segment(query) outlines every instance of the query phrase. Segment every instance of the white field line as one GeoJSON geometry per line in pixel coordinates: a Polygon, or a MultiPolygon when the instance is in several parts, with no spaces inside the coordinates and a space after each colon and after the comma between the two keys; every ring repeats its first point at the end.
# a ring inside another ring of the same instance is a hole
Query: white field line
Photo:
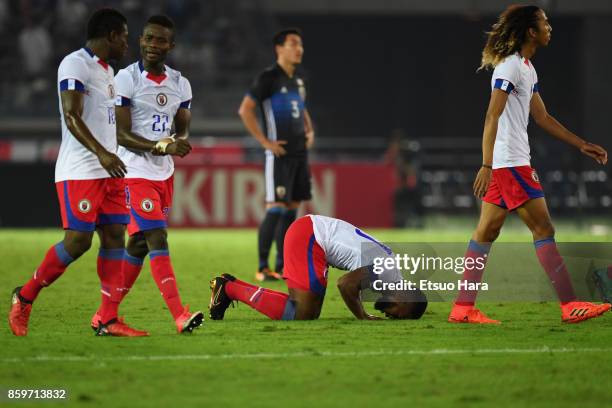
{"type": "Polygon", "coordinates": [[[335,352],[331,351],[315,352],[260,353],[234,354],[202,354],[180,355],[149,355],[121,356],[98,356],[94,355],[84,356],[67,355],[57,356],[42,355],[30,357],[23,357],[1,358],[0,362],[5,364],[27,362],[97,362],[164,361],[190,361],[213,360],[281,359],[292,358],[363,358],[383,356],[416,356],[473,355],[533,354],[557,354],[604,353],[612,352],[612,348],[550,348],[545,346],[537,348],[510,348],[488,349],[443,349],[421,350],[384,350],[364,352],[335,352]]]}

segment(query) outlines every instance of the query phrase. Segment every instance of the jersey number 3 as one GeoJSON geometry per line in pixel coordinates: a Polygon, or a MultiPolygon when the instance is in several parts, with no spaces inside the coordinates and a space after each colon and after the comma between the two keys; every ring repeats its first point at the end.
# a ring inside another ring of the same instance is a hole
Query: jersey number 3
{"type": "Polygon", "coordinates": [[[300,118],[299,102],[295,100],[291,100],[291,113],[292,117],[296,119],[300,118]]]}

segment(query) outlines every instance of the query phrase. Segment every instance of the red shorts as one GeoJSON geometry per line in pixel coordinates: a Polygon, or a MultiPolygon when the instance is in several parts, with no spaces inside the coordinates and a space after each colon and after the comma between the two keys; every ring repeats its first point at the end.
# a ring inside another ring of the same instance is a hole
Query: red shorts
{"type": "Polygon", "coordinates": [[[287,231],[284,241],[284,266],[283,277],[286,281],[287,287],[312,292],[322,297],[326,294],[328,266],[324,252],[320,245],[316,242],[311,218],[308,216],[304,216],[293,222],[287,231]]]}
{"type": "Polygon", "coordinates": [[[520,166],[495,169],[492,172],[491,182],[485,195],[482,200],[487,202],[512,211],[532,199],[544,197],[544,193],[535,170],[529,166],[520,166]]]}
{"type": "Polygon", "coordinates": [[[133,235],[139,232],[156,229],[163,229],[167,228],[167,219],[172,204],[173,194],[173,175],[169,178],[162,181],[157,181],[139,178],[130,179],[126,179],[128,194],[128,200],[130,204],[130,221],[128,227],[128,234],[133,235]]]}
{"type": "Polygon", "coordinates": [[[129,215],[126,194],[125,182],[123,178],[102,178],[104,179],[81,180],[68,180],[55,183],[60,205],[62,224],[64,229],[87,232],[95,230],[96,225],[115,224],[129,224],[129,215]]]}

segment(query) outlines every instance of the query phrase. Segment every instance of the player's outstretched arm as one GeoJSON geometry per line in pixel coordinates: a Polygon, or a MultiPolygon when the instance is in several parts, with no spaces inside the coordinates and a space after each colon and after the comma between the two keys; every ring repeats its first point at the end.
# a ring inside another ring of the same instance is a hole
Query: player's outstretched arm
{"type": "Polygon", "coordinates": [[[482,198],[487,190],[490,182],[492,171],[493,151],[497,133],[499,118],[504,111],[508,96],[507,93],[499,89],[495,88],[492,92],[486,115],[483,133],[482,148],[482,165],[478,173],[473,186],[473,190],[476,197],[482,198]]]}
{"type": "Polygon", "coordinates": [[[361,282],[368,277],[367,268],[363,267],[354,271],[347,273],[340,277],[337,283],[337,286],[346,305],[358,320],[380,320],[382,318],[368,314],[364,309],[361,301],[360,294],[361,282]]]}
{"type": "Polygon", "coordinates": [[[90,151],[96,155],[101,165],[112,177],[117,178],[124,177],[127,172],[125,165],[115,154],[108,151],[98,142],[82,119],[83,105],[83,93],[75,90],[63,90],[60,95],[63,115],[67,128],[78,141],[90,151]]]}
{"type": "Polygon", "coordinates": [[[607,164],[607,151],[600,146],[587,142],[566,128],[552,116],[548,113],[539,92],[535,92],[532,97],[530,104],[530,113],[538,125],[548,133],[557,138],[579,149],[584,154],[592,158],[600,164],[607,164]]]}
{"type": "Polygon", "coordinates": [[[306,148],[309,149],[313,146],[315,138],[315,135],[313,123],[310,115],[307,109],[305,109],[304,112],[304,119],[306,139],[306,148]]]}
{"type": "Polygon", "coordinates": [[[257,121],[256,108],[257,106],[255,101],[247,94],[243,99],[238,112],[246,128],[249,132],[264,148],[273,152],[277,157],[286,154],[286,150],[281,146],[287,143],[286,141],[271,141],[265,136],[257,121]]]}

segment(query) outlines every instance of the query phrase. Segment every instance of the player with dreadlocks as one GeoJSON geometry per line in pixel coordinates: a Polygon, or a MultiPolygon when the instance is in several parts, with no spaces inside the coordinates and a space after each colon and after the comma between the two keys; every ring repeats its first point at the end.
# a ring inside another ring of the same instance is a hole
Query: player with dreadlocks
{"type": "MultiPolygon", "coordinates": [[[[469,258],[486,258],[492,243],[498,236],[508,213],[515,210],[532,233],[537,256],[559,297],[563,322],[574,323],[596,317],[609,310],[611,305],[607,303],[600,305],[577,301],[569,275],[554,239],[554,230],[540,183],[536,172],[530,165],[530,152],[527,129],[530,114],[539,126],[553,136],[573,146],[600,164],[605,165],[607,161],[607,152],[600,146],[587,142],[567,129],[548,113],[539,91],[538,77],[531,61],[538,48],[547,46],[551,38],[552,29],[544,11],[536,6],[513,5],[509,7],[501,14],[489,33],[479,70],[493,69],[491,84],[492,91],[485,121],[482,141],[483,161],[473,186],[474,194],[482,200],[480,219],[466,252],[466,265],[476,265],[469,258]]],[[[455,323],[498,323],[474,307],[477,291],[460,290],[448,320],[455,323]]],[[[481,268],[466,268],[462,279],[471,282],[480,282],[485,266],[481,268]]]]}

